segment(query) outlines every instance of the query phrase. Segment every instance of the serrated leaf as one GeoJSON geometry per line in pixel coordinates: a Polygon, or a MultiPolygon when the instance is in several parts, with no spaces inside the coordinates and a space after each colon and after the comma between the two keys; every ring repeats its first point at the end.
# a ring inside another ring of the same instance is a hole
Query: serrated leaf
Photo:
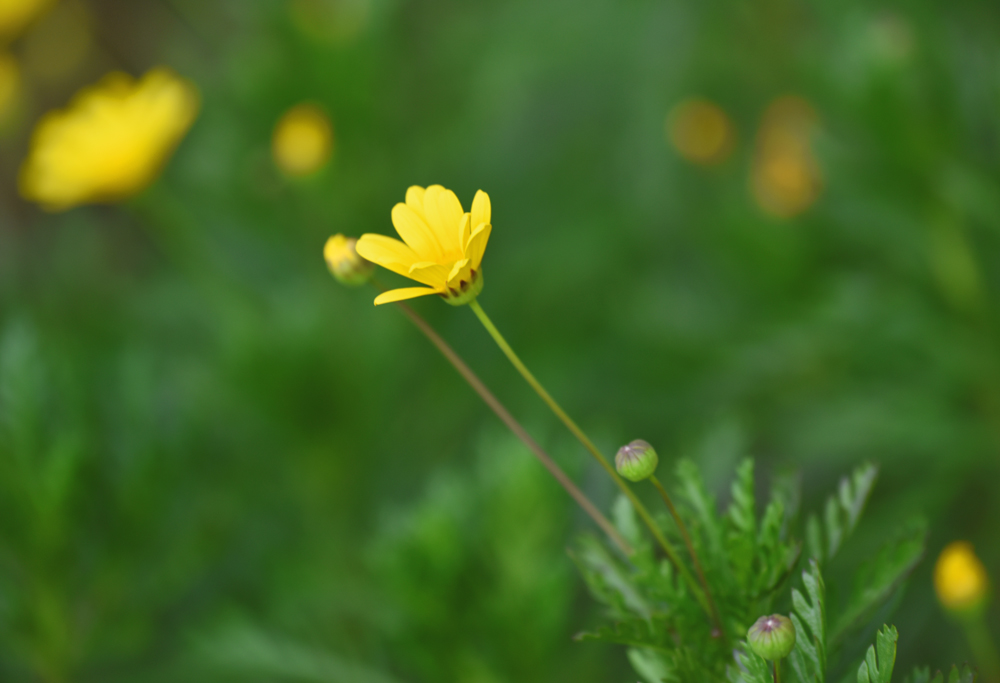
{"type": "Polygon", "coordinates": [[[801,683],[824,683],[826,669],[825,588],[818,564],[815,560],[810,560],[810,568],[801,574],[808,599],[797,589],[792,590],[793,611],[791,615],[791,619],[796,630],[796,644],[788,658],[801,683]]]}
{"type": "Polygon", "coordinates": [[[677,681],[677,679],[668,661],[661,657],[655,652],[637,648],[630,648],[627,652],[627,657],[634,670],[648,683],[660,683],[677,681]]]}
{"type": "Polygon", "coordinates": [[[707,491],[697,466],[689,460],[683,459],[678,462],[676,475],[680,488],[681,497],[691,509],[697,522],[697,529],[705,540],[713,555],[721,557],[723,532],[721,524],[716,512],[715,500],[707,491]]]}
{"type": "Polygon", "coordinates": [[[904,683],[930,683],[931,679],[931,672],[929,667],[917,667],[904,679],[904,683]]]}
{"type": "Polygon", "coordinates": [[[890,683],[896,655],[896,646],[898,639],[898,634],[895,626],[883,626],[882,630],[876,634],[876,645],[869,646],[865,659],[860,666],[857,675],[858,683],[890,683]]]}
{"type": "Polygon", "coordinates": [[[977,677],[977,672],[966,664],[964,664],[960,667],[953,665],[948,678],[948,683],[974,683],[977,677]]]}
{"type": "Polygon", "coordinates": [[[859,625],[890,597],[918,564],[923,555],[926,527],[922,521],[915,520],[906,526],[900,537],[884,545],[875,557],[861,566],[856,574],[852,591],[845,608],[836,621],[830,635],[830,643],[838,643],[855,627],[859,625]]]}
{"type": "Polygon", "coordinates": [[[824,508],[823,524],[812,514],[807,521],[807,536],[811,557],[823,565],[836,555],[843,543],[853,532],[860,518],[871,492],[878,474],[878,468],[868,462],[854,470],[850,477],[844,477],[840,482],[836,494],[829,497],[824,508]]]}
{"type": "Polygon", "coordinates": [[[648,619],[652,614],[652,610],[648,602],[633,584],[629,572],[621,562],[615,557],[598,541],[588,536],[581,539],[576,548],[568,554],[578,566],[594,597],[616,610],[621,617],[636,614],[648,619]]]}
{"type": "Polygon", "coordinates": [[[734,680],[743,683],[773,683],[772,667],[769,663],[751,650],[745,648],[741,651],[737,651],[737,655],[740,666],[738,672],[732,672],[737,675],[730,676],[730,681],[734,680]]]}
{"type": "Polygon", "coordinates": [[[752,459],[744,459],[737,470],[737,476],[731,487],[732,499],[728,511],[729,520],[736,529],[747,534],[756,535],[756,518],[754,488],[754,464],[752,459]]]}

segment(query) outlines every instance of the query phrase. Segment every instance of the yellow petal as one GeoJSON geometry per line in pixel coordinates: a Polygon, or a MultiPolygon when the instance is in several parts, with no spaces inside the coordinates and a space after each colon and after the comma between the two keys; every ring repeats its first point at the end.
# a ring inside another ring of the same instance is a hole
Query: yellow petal
{"type": "Polygon", "coordinates": [[[420,262],[412,265],[409,270],[407,276],[426,285],[440,289],[444,289],[449,274],[449,270],[447,266],[442,265],[431,262],[420,262]]]}
{"type": "Polygon", "coordinates": [[[386,236],[375,234],[364,234],[355,245],[356,252],[365,259],[402,275],[408,276],[410,267],[419,259],[409,246],[395,239],[386,236]]]}
{"type": "Polygon", "coordinates": [[[388,291],[383,293],[376,297],[374,304],[377,306],[382,304],[394,302],[437,293],[437,291],[433,289],[421,287],[411,287],[409,288],[402,288],[388,291]]]}
{"type": "Polygon", "coordinates": [[[435,231],[432,231],[422,217],[409,205],[398,202],[393,208],[391,213],[392,223],[405,243],[410,246],[420,259],[438,262],[444,259],[440,243],[435,231]]]}
{"type": "Polygon", "coordinates": [[[422,186],[412,186],[407,189],[405,200],[407,205],[414,209],[415,212],[423,218],[425,217],[423,205],[425,190],[422,186]]]}
{"type": "Polygon", "coordinates": [[[470,214],[467,213],[463,215],[460,231],[460,242],[463,254],[467,250],[468,242],[471,236],[471,225],[470,214]]]}
{"type": "Polygon", "coordinates": [[[443,248],[444,255],[453,259],[458,258],[461,253],[460,233],[462,217],[464,213],[460,202],[453,192],[439,185],[432,185],[426,189],[424,196],[424,213],[430,226],[443,248]]]}
{"type": "Polygon", "coordinates": [[[471,209],[471,226],[473,229],[484,223],[491,224],[491,203],[488,194],[481,190],[476,192],[471,209]]]}
{"type": "Polygon", "coordinates": [[[482,260],[491,232],[492,226],[489,224],[480,224],[474,231],[470,239],[466,255],[471,263],[471,268],[475,270],[479,270],[482,260]]]}
{"type": "Polygon", "coordinates": [[[470,259],[462,259],[454,264],[447,277],[447,282],[450,283],[459,279],[463,272],[467,273],[469,268],[470,263],[470,259]]]}

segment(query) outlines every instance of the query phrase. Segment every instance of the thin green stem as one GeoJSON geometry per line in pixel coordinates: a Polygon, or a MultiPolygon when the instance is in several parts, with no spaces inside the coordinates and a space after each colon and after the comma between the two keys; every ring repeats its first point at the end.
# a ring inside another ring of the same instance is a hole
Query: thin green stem
{"type": "Polygon", "coordinates": [[[570,431],[603,467],[626,496],[666,554],[716,627],[720,634],[726,634],[721,624],[715,617],[702,591],[686,566],[681,563],[676,551],[660,530],[646,508],[609,462],[600,452],[587,436],[565,412],[538,381],[516,354],[476,300],[468,304],[493,339],[522,376],[570,431]]]}
{"type": "Polygon", "coordinates": [[[774,661],[774,683],[780,683],[780,659],[774,661]]]}
{"type": "Polygon", "coordinates": [[[427,322],[407,305],[398,302],[397,305],[455,368],[482,399],[515,435],[522,441],[567,492],[622,551],[626,556],[634,555],[634,550],[609,521],[505,408],[461,358],[427,322]]]}
{"type": "Polygon", "coordinates": [[[708,582],[686,526],[677,511],[669,495],[654,473],[649,478],[660,494],[679,530],[693,563],[698,578],[712,613],[713,620],[717,625],[721,624],[721,616],[713,599],[708,582]]]}
{"type": "Polygon", "coordinates": [[[1000,683],[1000,655],[989,632],[984,615],[979,614],[963,620],[966,636],[974,655],[985,678],[988,683],[1000,683]]]}

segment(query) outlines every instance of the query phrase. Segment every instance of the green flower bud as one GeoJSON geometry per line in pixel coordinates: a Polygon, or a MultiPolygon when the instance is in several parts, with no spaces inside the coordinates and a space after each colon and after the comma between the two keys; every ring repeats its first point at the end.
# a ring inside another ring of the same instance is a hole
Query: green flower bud
{"type": "Polygon", "coordinates": [[[324,257],[330,271],[339,282],[348,286],[357,286],[365,284],[374,273],[374,265],[357,254],[355,247],[357,240],[353,238],[347,238],[340,233],[329,238],[324,247],[324,257]]]}
{"type": "Polygon", "coordinates": [[[643,440],[637,439],[620,448],[615,457],[616,469],[621,476],[631,481],[636,482],[646,479],[654,473],[658,464],[658,456],[650,444],[643,440]]]}
{"type": "Polygon", "coordinates": [[[752,650],[758,655],[766,660],[775,661],[787,657],[793,649],[796,638],[795,628],[791,620],[783,615],[776,614],[759,618],[748,631],[747,640],[752,650]]]}

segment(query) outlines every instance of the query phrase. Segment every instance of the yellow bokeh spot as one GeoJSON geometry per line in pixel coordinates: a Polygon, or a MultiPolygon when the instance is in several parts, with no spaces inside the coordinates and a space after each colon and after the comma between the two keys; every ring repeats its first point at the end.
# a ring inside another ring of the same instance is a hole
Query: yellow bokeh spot
{"type": "Polygon", "coordinates": [[[12,113],[19,96],[21,81],[19,68],[13,57],[7,54],[0,53],[0,124],[4,123],[12,113]]]}
{"type": "Polygon", "coordinates": [[[822,185],[822,176],[812,148],[812,140],[818,124],[818,117],[810,104],[801,98],[789,96],[777,99],[767,108],[757,134],[756,147],[751,178],[753,195],[762,209],[780,218],[790,218],[806,210],[818,199],[822,185]]]}
{"type": "Polygon", "coordinates": [[[80,204],[116,202],[135,194],[151,183],[195,118],[198,107],[198,96],[194,86],[165,68],[151,70],[139,82],[124,73],[113,72],[96,85],[80,91],[66,109],[48,113],[35,128],[29,155],[21,168],[20,191],[25,198],[39,203],[48,210],[64,210],[80,204]]]}
{"type": "Polygon", "coordinates": [[[957,612],[963,612],[975,609],[983,604],[989,590],[989,582],[985,568],[975,553],[972,545],[964,541],[956,541],[948,545],[939,556],[934,572],[934,583],[939,601],[946,609],[957,612]]]}
{"type": "Polygon", "coordinates": [[[304,176],[319,170],[328,160],[332,151],[333,139],[332,126],[325,112],[316,105],[306,103],[297,105],[285,113],[278,122],[273,133],[272,150],[275,162],[280,169],[290,176],[304,176]]]}
{"type": "Polygon", "coordinates": [[[51,4],[53,0],[0,0],[0,39],[9,39],[17,35],[22,29],[51,4]]]}
{"type": "Polygon", "coordinates": [[[713,165],[725,161],[733,150],[735,139],[734,128],[728,116],[719,106],[705,99],[694,98],[682,102],[674,107],[667,116],[666,126],[667,138],[679,153],[690,162],[702,165],[713,165]]]}

